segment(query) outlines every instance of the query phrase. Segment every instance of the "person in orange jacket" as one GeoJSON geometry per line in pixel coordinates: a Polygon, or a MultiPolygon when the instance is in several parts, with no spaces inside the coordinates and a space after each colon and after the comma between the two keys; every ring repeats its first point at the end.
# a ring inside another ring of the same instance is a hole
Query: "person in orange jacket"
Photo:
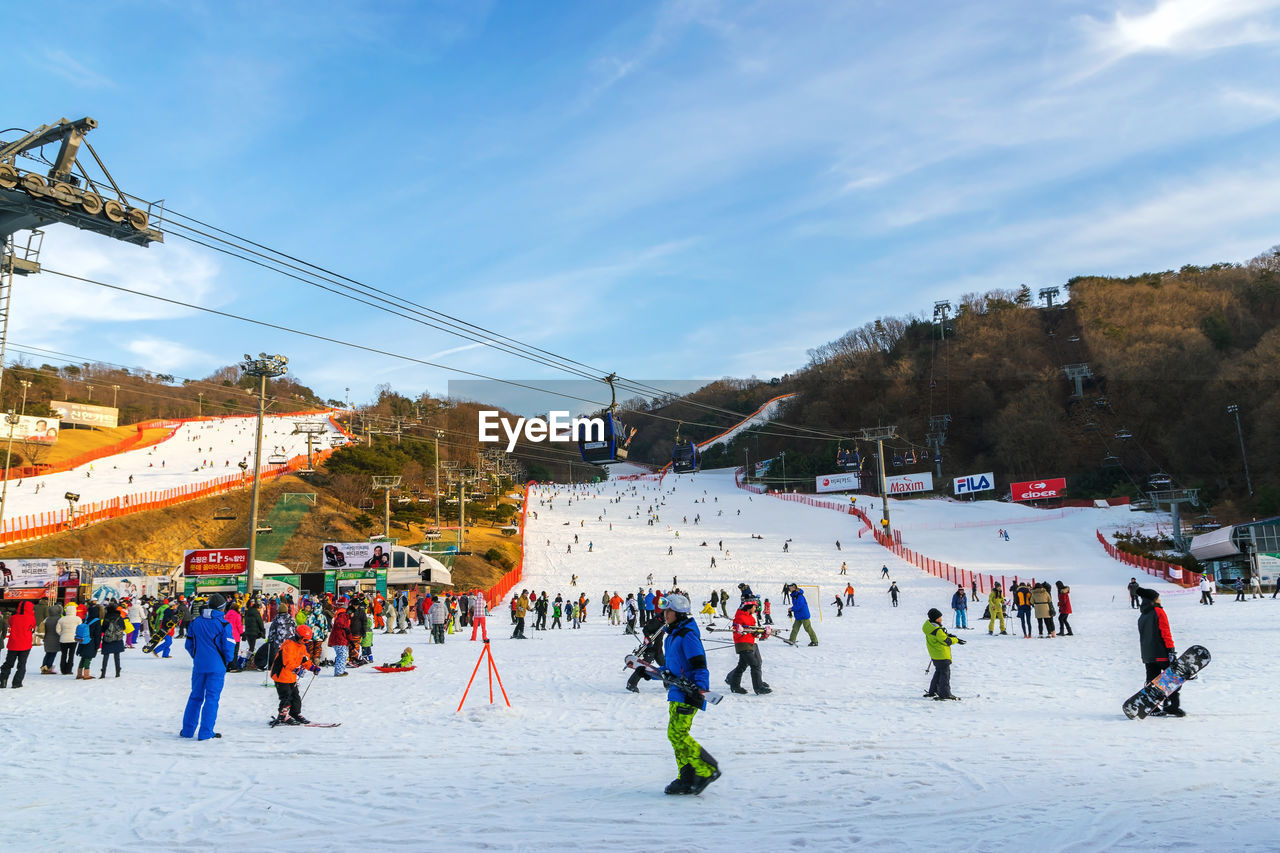
{"type": "Polygon", "coordinates": [[[312,629],[306,625],[297,626],[294,636],[284,642],[271,666],[271,676],[276,686],[279,702],[277,718],[272,721],[272,725],[302,725],[310,722],[301,714],[301,697],[297,686],[298,674],[308,668],[314,673],[319,671],[307,653],[307,644],[312,640],[312,629]]]}

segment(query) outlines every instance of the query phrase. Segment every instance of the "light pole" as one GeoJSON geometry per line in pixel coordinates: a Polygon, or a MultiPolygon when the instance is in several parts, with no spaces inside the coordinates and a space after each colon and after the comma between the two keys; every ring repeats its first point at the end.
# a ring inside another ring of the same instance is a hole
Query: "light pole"
{"type": "Polygon", "coordinates": [[[785,462],[786,450],[779,452],[779,457],[781,458],[782,466],[783,492],[786,493],[787,489],[787,481],[785,467],[785,462]]]}
{"type": "Polygon", "coordinates": [[[0,486],[0,532],[3,532],[3,524],[8,481],[14,429],[19,421],[19,417],[10,409],[5,419],[9,426],[3,486],[0,486]]]}
{"type": "Polygon", "coordinates": [[[203,396],[204,396],[203,392],[198,392],[198,417],[202,417],[202,410],[203,396]]]}
{"type": "Polygon", "coordinates": [[[1234,416],[1237,429],[1248,492],[1251,497],[1254,495],[1254,491],[1249,470],[1242,429],[1239,416],[1239,408],[1237,404],[1230,404],[1227,408],[1227,412],[1234,416]]]}
{"type": "Polygon", "coordinates": [[[440,466],[439,443],[439,439],[444,436],[444,431],[436,429],[435,434],[435,506],[436,526],[437,532],[439,532],[441,523],[440,514],[440,497],[439,474],[440,466]]]}
{"type": "Polygon", "coordinates": [[[114,383],[111,387],[112,387],[113,393],[113,403],[112,407],[115,408],[117,407],[118,393],[120,386],[114,383]]]}
{"type": "Polygon", "coordinates": [[[22,399],[19,413],[20,417],[25,415],[25,403],[27,396],[28,390],[32,385],[32,381],[20,380],[20,384],[22,388],[22,399]]]}
{"type": "Polygon", "coordinates": [[[259,490],[261,475],[261,452],[267,378],[284,375],[287,371],[288,359],[282,355],[269,355],[262,352],[256,360],[246,353],[241,368],[245,375],[258,377],[260,381],[254,461],[254,476],[251,494],[250,518],[246,588],[249,595],[253,596],[256,549],[257,519],[259,504],[259,490]]]}
{"type": "Polygon", "coordinates": [[[91,403],[92,401],[92,394],[95,387],[91,384],[86,384],[87,393],[88,397],[88,402],[91,403]]]}

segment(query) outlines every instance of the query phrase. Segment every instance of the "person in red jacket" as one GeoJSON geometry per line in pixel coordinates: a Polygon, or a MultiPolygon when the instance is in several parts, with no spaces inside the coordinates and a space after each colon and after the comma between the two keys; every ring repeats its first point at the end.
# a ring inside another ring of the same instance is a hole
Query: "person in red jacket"
{"type": "Polygon", "coordinates": [[[1058,604],[1059,636],[1073,636],[1074,633],[1069,623],[1068,618],[1072,611],[1069,586],[1064,585],[1062,580],[1056,581],[1058,604]]]}
{"type": "Polygon", "coordinates": [[[733,617],[732,632],[735,650],[739,656],[738,664],[725,679],[733,693],[743,694],[747,692],[741,685],[742,674],[749,668],[755,694],[771,694],[771,689],[762,677],[762,664],[761,657],[756,641],[758,635],[763,639],[769,635],[758,632],[755,612],[759,602],[755,597],[745,599],[733,617]]]}
{"type": "MultiPolygon", "coordinates": [[[[1178,659],[1167,616],[1162,606],[1158,591],[1140,587],[1135,594],[1141,602],[1138,624],[1141,654],[1145,669],[1145,675],[1147,683],[1156,678],[1169,667],[1171,662],[1178,659]]],[[[1185,717],[1186,713],[1180,706],[1181,691],[1175,691],[1161,710],[1154,712],[1153,716],[1185,717]]]]}
{"type": "Polygon", "coordinates": [[[24,679],[27,659],[31,651],[36,626],[33,603],[24,600],[10,622],[6,656],[3,665],[0,669],[0,688],[8,687],[9,676],[13,673],[13,688],[20,688],[24,679]]]}
{"type": "Polygon", "coordinates": [[[334,617],[329,636],[328,644],[334,651],[335,658],[334,665],[334,677],[343,677],[347,676],[346,665],[349,651],[348,647],[350,639],[350,617],[346,608],[346,604],[340,602],[334,617]]]}

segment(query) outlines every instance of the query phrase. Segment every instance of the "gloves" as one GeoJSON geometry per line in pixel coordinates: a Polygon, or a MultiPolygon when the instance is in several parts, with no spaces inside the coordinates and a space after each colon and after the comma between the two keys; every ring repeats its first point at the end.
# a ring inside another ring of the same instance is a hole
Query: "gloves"
{"type": "Polygon", "coordinates": [[[312,665],[309,669],[313,674],[318,674],[320,671],[320,667],[316,665],[312,665]]]}
{"type": "Polygon", "coordinates": [[[963,639],[957,638],[956,640],[957,644],[961,645],[965,645],[967,641],[963,639]]]}
{"type": "Polygon", "coordinates": [[[299,666],[293,669],[292,671],[295,676],[301,676],[306,671],[304,667],[299,666]]]}
{"type": "Polygon", "coordinates": [[[1169,648],[1167,652],[1169,664],[1172,666],[1177,660],[1177,656],[1175,648],[1169,648]]]}

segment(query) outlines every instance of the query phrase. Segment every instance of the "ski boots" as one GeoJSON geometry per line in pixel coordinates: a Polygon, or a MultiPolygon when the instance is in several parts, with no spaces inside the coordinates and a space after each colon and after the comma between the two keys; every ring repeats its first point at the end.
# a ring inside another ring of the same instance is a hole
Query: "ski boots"
{"type": "Polygon", "coordinates": [[[763,685],[754,691],[758,695],[766,695],[772,693],[771,687],[767,685],[763,685]]]}
{"type": "Polygon", "coordinates": [[[687,764],[681,766],[679,776],[665,787],[664,793],[668,795],[688,795],[693,793],[692,786],[697,777],[692,765],[687,764]]]}

